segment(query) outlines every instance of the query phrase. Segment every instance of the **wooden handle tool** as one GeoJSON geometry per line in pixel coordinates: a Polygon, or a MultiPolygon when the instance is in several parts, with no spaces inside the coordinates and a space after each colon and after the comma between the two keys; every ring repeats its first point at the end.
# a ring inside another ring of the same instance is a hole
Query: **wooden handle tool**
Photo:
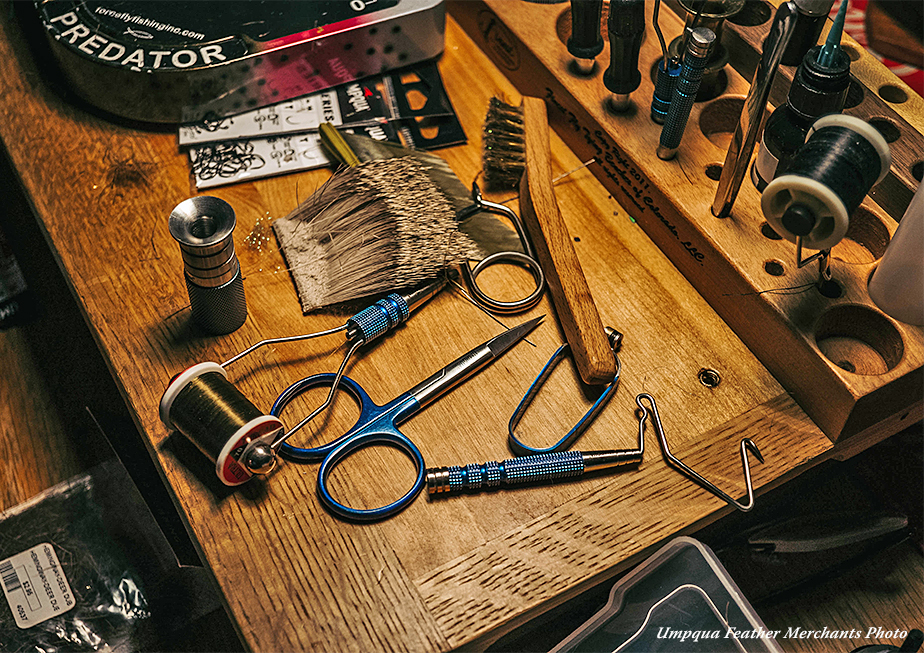
{"type": "Polygon", "coordinates": [[[538,98],[524,97],[522,105],[525,148],[525,170],[520,183],[520,209],[526,229],[535,247],[538,259],[545,273],[557,316],[572,350],[577,369],[583,381],[591,386],[612,382],[616,373],[616,362],[599,314],[596,308],[572,242],[571,236],[562,218],[553,188],[551,172],[549,131],[545,102],[538,98]]]}

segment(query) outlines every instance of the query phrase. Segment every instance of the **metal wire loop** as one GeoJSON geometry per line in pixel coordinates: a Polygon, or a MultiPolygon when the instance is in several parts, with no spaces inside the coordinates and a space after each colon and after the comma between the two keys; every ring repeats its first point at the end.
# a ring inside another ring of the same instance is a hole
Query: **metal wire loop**
{"type": "MultiPolygon", "coordinates": [[[[607,331],[616,363],[616,372],[614,378],[605,388],[588,411],[581,418],[558,442],[548,448],[537,448],[526,445],[516,437],[515,430],[526,411],[555,368],[571,352],[568,343],[563,344],[546,363],[523,397],[510,419],[508,427],[508,445],[515,455],[531,455],[565,451],[576,440],[580,437],[614,395],[619,383],[621,372],[621,363],[616,351],[622,335],[609,327],[607,331]]],[[[644,419],[640,425],[640,437],[644,429],[644,419]]],[[[643,447],[643,438],[639,438],[643,447]]]]}
{"type": "MultiPolygon", "coordinates": [[[[540,265],[536,259],[534,250],[524,230],[519,217],[512,209],[501,204],[485,200],[477,183],[472,183],[472,196],[473,204],[469,212],[485,211],[505,216],[511,221],[524,252],[510,251],[496,252],[479,261],[472,270],[466,263],[460,266],[463,279],[476,301],[488,310],[499,313],[515,313],[528,310],[539,302],[545,287],[545,277],[540,265]],[[526,268],[531,274],[535,283],[534,290],[526,297],[511,302],[498,300],[488,295],[480,287],[477,282],[478,275],[490,266],[502,262],[514,263],[526,268]]],[[[466,217],[464,211],[460,218],[466,217]]]]}
{"type": "Polygon", "coordinates": [[[754,505],[754,495],[749,463],[747,455],[749,450],[763,464],[764,459],[756,444],[748,438],[742,439],[740,443],[740,452],[748,499],[747,503],[742,503],[734,499],[674,456],[670,451],[654,398],[649,393],[643,393],[636,396],[636,403],[644,414],[650,414],[655,431],[663,454],[668,463],[676,468],[702,487],[725,501],[730,505],[744,512],[750,511],[754,505]],[[643,403],[646,399],[650,404],[650,412],[643,403]]]}

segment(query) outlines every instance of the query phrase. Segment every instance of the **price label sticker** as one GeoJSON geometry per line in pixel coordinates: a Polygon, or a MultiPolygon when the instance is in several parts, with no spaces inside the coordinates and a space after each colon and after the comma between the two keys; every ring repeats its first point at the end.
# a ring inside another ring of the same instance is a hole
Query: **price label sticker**
{"type": "Polygon", "coordinates": [[[74,607],[77,603],[52,545],[48,543],[43,543],[4,560],[0,561],[0,580],[6,600],[20,629],[27,629],[55,616],[61,615],[74,607]]]}

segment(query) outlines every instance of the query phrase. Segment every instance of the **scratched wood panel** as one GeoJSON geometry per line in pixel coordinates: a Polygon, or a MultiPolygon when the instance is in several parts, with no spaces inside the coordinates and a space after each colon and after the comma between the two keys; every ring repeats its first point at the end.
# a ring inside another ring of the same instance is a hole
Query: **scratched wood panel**
{"type": "MultiPolygon", "coordinates": [[[[114,123],[60,97],[39,73],[16,23],[0,21],[0,135],[107,363],[222,592],[244,640],[253,650],[442,650],[498,635],[523,613],[538,612],[682,528],[717,517],[723,504],[664,467],[650,442],[643,471],[534,489],[430,501],[421,496],[407,511],[381,524],[346,524],[321,509],[315,495],[316,467],[285,464],[272,476],[232,491],[219,485],[210,464],[181,437],[167,433],[157,418],[157,403],[170,376],[196,362],[225,359],[261,338],[320,330],[342,324],[344,316],[327,312],[303,317],[279,252],[248,249],[245,237],[258,218],[284,216],[330,173],[312,172],[226,187],[212,193],[230,202],[238,214],[236,245],[246,278],[249,317],[241,329],[224,337],[206,337],[191,325],[179,251],[168,232],[166,218],[176,204],[195,192],[174,134],[114,123]],[[537,537],[560,542],[549,558],[558,580],[522,595],[502,584],[474,588],[460,576],[446,582],[445,569],[493,566],[498,541],[525,539],[537,523],[547,526],[537,537]],[[621,518],[606,551],[574,530],[570,512],[590,520],[590,528],[607,534],[616,513],[621,518]],[[513,595],[509,610],[479,610],[472,628],[458,608],[476,599],[499,606],[513,595]],[[568,546],[584,561],[570,569],[568,546]]],[[[623,384],[614,401],[580,443],[586,449],[631,447],[636,433],[633,396],[644,389],[656,395],[675,451],[724,487],[742,489],[736,441],[745,434],[756,439],[768,458],[754,470],[758,486],[774,485],[830,449],[830,443],[601,186],[585,170],[571,176],[555,190],[603,320],[626,333],[623,384]],[[702,367],[715,367],[724,377],[717,389],[704,388],[696,377],[702,367]]],[[[504,320],[509,325],[546,312],[546,324],[502,359],[403,426],[432,466],[508,458],[504,437],[509,414],[538,369],[562,339],[547,299],[529,314],[504,320]]],[[[396,332],[367,350],[348,372],[382,403],[502,329],[455,293],[445,291],[396,332]]],[[[471,143],[442,153],[465,182],[479,170],[479,126],[491,94],[516,95],[509,82],[450,20],[441,64],[448,91],[471,143]]],[[[230,368],[232,381],[258,406],[268,406],[289,381],[336,367],[343,353],[342,340],[334,338],[265,349],[230,368]]],[[[334,491],[352,504],[373,503],[404,490],[409,464],[387,452],[369,452],[333,480],[334,491]]],[[[565,365],[523,429],[525,437],[540,439],[565,431],[586,406],[572,371],[565,365]]],[[[579,162],[557,137],[552,137],[553,170],[564,172],[579,162]]],[[[330,430],[350,417],[349,406],[339,406],[330,430]]],[[[522,283],[501,273],[495,284],[522,283]]],[[[301,443],[324,436],[304,434],[301,443]]]]}
{"type": "MultiPolygon", "coordinates": [[[[555,599],[574,595],[584,586],[602,581],[652,553],[651,543],[661,541],[662,532],[688,532],[705,523],[696,516],[702,514],[702,502],[712,503],[720,512],[730,509],[722,502],[692,484],[676,485],[676,472],[669,470],[660,458],[655,439],[649,435],[647,456],[639,473],[618,475],[535,519],[517,526],[437,569],[416,579],[426,600],[453,646],[458,646],[476,637],[483,646],[502,634],[502,628],[485,629],[486,621],[501,621],[508,628],[540,613],[539,607],[555,599]]],[[[784,394],[702,435],[700,443],[672,448],[685,462],[725,488],[742,488],[740,462],[735,451],[728,451],[728,441],[734,442],[744,433],[762,433],[761,446],[769,461],[803,448],[814,427],[805,428],[800,409],[784,394]],[[714,444],[702,446],[705,440],[712,440],[714,444]]],[[[760,465],[752,467],[757,485],[768,479],[767,469],[760,465]]],[[[669,439],[673,425],[665,419],[669,439]]]]}
{"type": "Polygon", "coordinates": [[[28,338],[22,326],[0,331],[0,369],[4,370],[0,378],[0,456],[11,462],[0,469],[0,512],[16,505],[83,470],[76,448],[65,425],[55,407],[54,402],[40,369],[34,360],[28,338]]]}

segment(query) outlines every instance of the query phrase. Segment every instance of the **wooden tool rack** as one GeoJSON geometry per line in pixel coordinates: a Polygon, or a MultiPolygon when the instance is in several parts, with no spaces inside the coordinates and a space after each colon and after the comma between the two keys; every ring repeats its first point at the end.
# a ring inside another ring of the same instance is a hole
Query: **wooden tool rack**
{"type": "MultiPolygon", "coordinates": [[[[715,219],[710,210],[730,137],[734,132],[775,8],[766,2],[748,2],[737,17],[724,21],[731,66],[726,66],[724,90],[693,108],[678,156],[663,162],[654,155],[661,129],[649,117],[654,71],[662,50],[651,32],[642,45],[639,66],[645,73],[628,112],[615,114],[607,107],[608,92],[600,81],[608,59],[608,47],[600,54],[596,73],[589,77],[574,73],[565,44],[570,33],[570,9],[564,5],[546,5],[526,13],[509,3],[486,1],[453,4],[459,23],[508,75],[521,93],[546,98],[552,123],[579,158],[596,160],[590,169],[832,440],[878,430],[898,430],[909,413],[922,414],[924,343],[921,329],[889,319],[869,299],[866,284],[920,180],[924,143],[921,133],[924,102],[847,36],[846,48],[852,62],[852,82],[845,113],[868,120],[887,136],[894,160],[890,172],[854,215],[845,241],[832,249],[834,284],[823,293],[811,285],[818,276],[817,266],[796,268],[795,247],[775,234],[762,217],[759,193],[746,176],[730,217],[715,219]]],[[[794,69],[782,66],[770,100],[776,105],[784,100],[794,69]]],[[[668,41],[682,32],[683,20],[666,10],[659,21],[668,41]]]]}

